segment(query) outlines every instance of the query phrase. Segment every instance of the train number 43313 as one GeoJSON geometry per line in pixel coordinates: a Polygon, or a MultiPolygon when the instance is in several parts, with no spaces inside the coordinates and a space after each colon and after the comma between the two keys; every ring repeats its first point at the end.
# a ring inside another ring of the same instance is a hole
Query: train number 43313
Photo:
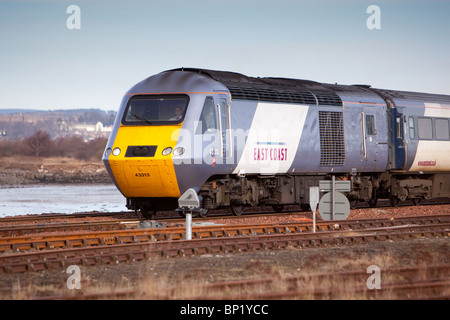
{"type": "Polygon", "coordinates": [[[136,175],[134,176],[139,177],[150,177],[150,173],[143,173],[139,172],[134,174],[136,175]]]}

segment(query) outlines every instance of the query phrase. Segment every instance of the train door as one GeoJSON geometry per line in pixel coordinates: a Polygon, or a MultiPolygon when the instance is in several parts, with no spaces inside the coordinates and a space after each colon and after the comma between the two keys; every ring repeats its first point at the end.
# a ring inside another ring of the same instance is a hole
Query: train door
{"type": "Polygon", "coordinates": [[[394,158],[392,163],[393,167],[392,169],[397,170],[404,170],[406,163],[406,149],[404,128],[403,115],[403,108],[396,108],[392,110],[391,121],[393,129],[391,133],[392,144],[394,151],[394,158]]]}
{"type": "Polygon", "coordinates": [[[233,143],[231,127],[231,114],[230,105],[228,101],[227,96],[223,95],[220,95],[216,105],[217,107],[217,111],[219,119],[218,124],[219,122],[219,130],[221,134],[221,142],[220,153],[219,155],[222,159],[224,164],[227,161],[225,160],[233,157],[233,143]]]}
{"type": "Polygon", "coordinates": [[[366,170],[375,170],[376,168],[378,157],[378,143],[376,125],[376,118],[375,107],[371,106],[364,106],[363,111],[361,115],[362,119],[362,125],[363,147],[362,153],[363,155],[365,164],[364,166],[366,170]]]}
{"type": "Polygon", "coordinates": [[[218,109],[219,109],[215,103],[213,96],[209,96],[205,98],[204,105],[200,116],[196,131],[196,140],[200,139],[203,146],[202,149],[202,155],[197,155],[195,162],[201,164],[203,160],[207,164],[216,164],[217,158],[221,158],[222,138],[222,134],[219,130],[218,113],[218,109]]]}

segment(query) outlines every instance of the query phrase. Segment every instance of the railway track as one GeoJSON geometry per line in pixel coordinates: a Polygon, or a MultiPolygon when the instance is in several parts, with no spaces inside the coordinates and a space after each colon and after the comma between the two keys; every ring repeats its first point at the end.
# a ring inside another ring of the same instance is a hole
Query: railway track
{"type": "Polygon", "coordinates": [[[33,223],[49,221],[57,219],[74,219],[92,217],[113,217],[121,215],[128,215],[126,214],[132,215],[132,213],[122,212],[84,212],[86,213],[63,214],[64,213],[46,214],[37,215],[15,216],[11,216],[0,218],[0,224],[13,223],[21,223],[29,221],[33,223]]]}
{"type": "MultiPolygon", "coordinates": [[[[82,223],[76,223],[60,225],[37,226],[16,226],[0,230],[0,252],[23,252],[29,250],[57,249],[79,247],[145,242],[180,240],[185,239],[185,227],[155,228],[139,228],[139,221],[133,220],[120,221],[92,222],[88,224],[82,223]],[[31,229],[33,235],[17,235],[18,229],[22,234],[31,229]],[[65,233],[47,234],[38,232],[53,231],[61,231],[65,233]],[[131,227],[138,228],[134,229],[127,229],[131,227]]],[[[286,223],[278,224],[270,223],[254,225],[217,225],[197,226],[193,228],[193,239],[272,234],[283,234],[313,232],[312,225],[308,221],[299,223],[286,223]]],[[[450,215],[415,218],[408,217],[393,220],[383,219],[371,219],[325,222],[317,222],[316,231],[354,230],[372,227],[392,227],[410,224],[430,224],[450,221],[450,215]]]]}
{"type": "Polygon", "coordinates": [[[424,267],[383,268],[383,280],[378,290],[369,289],[366,284],[368,273],[362,270],[331,273],[319,273],[296,276],[290,276],[279,279],[270,278],[220,282],[205,285],[203,289],[209,295],[190,297],[195,300],[221,299],[219,300],[272,299],[341,299],[348,296],[354,298],[389,298],[404,299],[410,297],[425,299],[448,299],[450,295],[450,265],[437,265],[424,267]],[[222,292],[227,292],[226,296],[222,292]]]}
{"type": "MultiPolygon", "coordinates": [[[[348,297],[354,299],[381,299],[448,300],[450,296],[450,266],[446,265],[425,266],[393,268],[383,268],[383,279],[379,289],[375,290],[367,288],[367,272],[359,270],[325,273],[309,273],[304,275],[237,280],[200,284],[190,288],[182,299],[195,300],[238,300],[321,299],[344,299],[348,297]]],[[[74,295],[57,295],[36,297],[35,300],[66,300],[103,299],[128,299],[143,298],[142,288],[135,289],[113,290],[91,293],[86,293],[74,295]]],[[[170,300],[177,296],[175,290],[179,292],[181,288],[177,287],[162,291],[148,293],[153,300],[170,300]]]]}
{"type": "MultiPolygon", "coordinates": [[[[141,215],[132,211],[124,211],[120,212],[89,212],[69,214],[44,214],[38,215],[16,216],[0,218],[0,226],[4,224],[48,223],[54,220],[64,219],[65,220],[74,220],[86,218],[102,217],[116,219],[114,218],[133,219],[141,219],[141,215]]],[[[248,217],[258,216],[262,215],[266,217],[284,214],[298,214],[298,206],[290,206],[291,208],[280,213],[277,213],[270,211],[265,207],[246,208],[240,217],[233,216],[226,210],[220,209],[213,212],[205,218],[200,218],[198,219],[215,220],[213,219],[248,217]]],[[[175,214],[172,212],[160,212],[155,218],[155,220],[170,220],[176,222],[185,220],[179,214],[175,214]]],[[[450,203],[447,198],[439,198],[438,199],[424,200],[420,203],[420,206],[445,205],[450,203]]],[[[389,200],[381,199],[378,202],[377,208],[381,209],[390,208],[389,200]]],[[[358,206],[359,209],[370,209],[371,207],[366,203],[360,202],[358,206]]],[[[411,207],[413,203],[406,202],[399,204],[399,207],[411,207]]]]}
{"type": "Polygon", "coordinates": [[[126,220],[110,220],[108,221],[83,222],[59,223],[30,225],[17,225],[2,227],[0,227],[0,239],[7,237],[18,237],[31,234],[49,233],[56,232],[64,233],[85,230],[91,231],[114,230],[120,230],[125,229],[127,223],[139,223],[139,221],[133,220],[128,221],[126,220]]]}
{"type": "Polygon", "coordinates": [[[109,231],[99,235],[89,234],[74,240],[75,234],[51,235],[44,239],[35,239],[24,237],[2,237],[0,245],[7,250],[21,250],[25,252],[4,254],[0,256],[0,273],[15,272],[38,271],[54,268],[60,268],[70,265],[82,265],[111,264],[160,258],[170,258],[201,254],[219,254],[263,250],[277,250],[290,247],[301,248],[335,245],[349,245],[360,242],[428,237],[448,237],[450,230],[450,216],[432,216],[395,219],[369,219],[354,221],[343,221],[319,224],[319,231],[313,234],[309,223],[248,226],[217,226],[193,228],[194,239],[189,241],[183,240],[183,228],[177,228],[109,231]]]}

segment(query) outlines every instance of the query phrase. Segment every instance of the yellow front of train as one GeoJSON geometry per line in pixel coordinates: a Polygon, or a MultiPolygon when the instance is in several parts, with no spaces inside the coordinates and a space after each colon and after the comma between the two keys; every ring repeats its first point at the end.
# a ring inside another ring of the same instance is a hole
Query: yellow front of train
{"type": "Polygon", "coordinates": [[[122,108],[117,117],[115,125],[103,157],[104,164],[117,187],[126,198],[178,198],[180,194],[172,158],[178,137],[189,102],[189,96],[185,94],[127,94],[124,99],[122,108]]]}

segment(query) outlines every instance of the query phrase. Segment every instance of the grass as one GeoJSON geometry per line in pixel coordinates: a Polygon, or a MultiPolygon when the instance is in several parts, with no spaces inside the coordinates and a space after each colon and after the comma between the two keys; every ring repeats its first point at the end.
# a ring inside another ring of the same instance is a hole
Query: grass
{"type": "MultiPolygon", "coordinates": [[[[66,275],[62,275],[60,282],[45,281],[45,275],[35,275],[41,280],[35,281],[17,280],[13,282],[12,294],[11,298],[24,300],[45,296],[59,296],[67,298],[75,297],[83,299],[112,299],[191,300],[241,300],[300,299],[304,300],[315,299],[392,299],[419,298],[437,294],[450,295],[450,287],[445,288],[441,291],[431,292],[419,290],[403,292],[390,289],[388,283],[409,283],[420,280],[426,280],[430,275],[427,264],[423,262],[416,274],[391,274],[383,271],[389,268],[402,267],[402,262],[390,254],[362,255],[354,260],[345,258],[335,261],[334,265],[322,269],[314,266],[295,270],[285,268],[284,266],[267,264],[264,260],[252,259],[240,270],[232,270],[225,264],[219,269],[212,268],[209,272],[189,269],[182,271],[174,269],[180,258],[169,263],[163,258],[161,269],[155,269],[147,264],[142,264],[135,279],[128,278],[125,269],[120,269],[120,265],[115,266],[119,278],[109,281],[97,279],[83,271],[81,280],[82,286],[81,290],[68,290],[65,285],[66,275]],[[369,265],[378,265],[381,270],[381,290],[368,290],[366,283],[371,274],[366,272],[369,265]],[[346,275],[345,271],[359,271],[357,276],[346,275]],[[240,277],[235,276],[236,271],[240,273],[240,277]],[[212,279],[211,274],[217,277],[212,279]]],[[[324,266],[328,262],[315,258],[324,266]]],[[[113,267],[107,266],[108,271],[112,271],[113,267]]]]}
{"type": "Polygon", "coordinates": [[[69,169],[80,168],[87,165],[92,165],[102,167],[103,165],[101,161],[86,161],[73,158],[61,157],[56,157],[40,158],[25,156],[17,156],[15,157],[0,157],[0,169],[16,169],[23,170],[36,171],[42,168],[65,168],[69,169]]]}

